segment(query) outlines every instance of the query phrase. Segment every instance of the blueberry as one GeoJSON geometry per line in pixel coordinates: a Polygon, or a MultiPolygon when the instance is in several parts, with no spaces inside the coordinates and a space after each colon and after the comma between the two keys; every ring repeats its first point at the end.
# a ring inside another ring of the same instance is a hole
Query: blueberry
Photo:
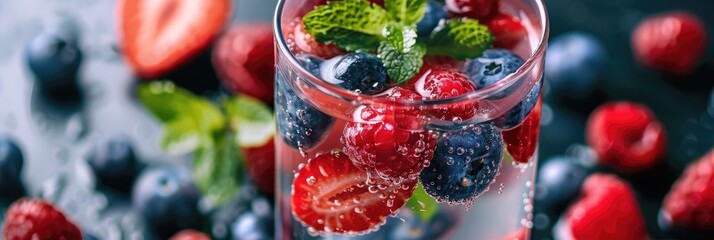
{"type": "Polygon", "coordinates": [[[380,59],[373,55],[365,53],[353,52],[341,57],[332,67],[332,73],[335,79],[340,81],[339,85],[346,89],[356,91],[367,94],[375,94],[384,90],[387,85],[387,70],[380,59]]]}
{"type": "Polygon", "coordinates": [[[103,141],[93,147],[89,155],[87,160],[99,183],[105,186],[112,188],[121,192],[129,192],[140,169],[139,163],[136,156],[131,143],[128,139],[122,137],[118,138],[114,138],[103,141]]]}
{"type": "Polygon", "coordinates": [[[481,124],[443,134],[441,138],[437,140],[437,146],[431,164],[420,173],[421,181],[427,193],[435,198],[450,202],[469,204],[473,199],[485,191],[494,180],[500,167],[503,149],[503,143],[501,134],[492,124],[481,124]]]}
{"type": "Polygon", "coordinates": [[[485,51],[480,57],[471,60],[466,63],[466,73],[470,79],[477,87],[477,89],[485,88],[499,81],[509,75],[517,71],[524,63],[523,59],[509,51],[504,49],[491,49],[485,51]]]}
{"type": "Polygon", "coordinates": [[[501,129],[510,129],[514,128],[522,123],[530,113],[536,105],[540,96],[542,82],[538,82],[527,94],[519,103],[502,115],[492,121],[494,125],[501,129]]]}
{"type": "Polygon", "coordinates": [[[48,27],[36,37],[27,45],[25,53],[27,62],[30,69],[40,84],[46,86],[69,85],[76,81],[76,77],[82,58],[82,51],[79,49],[77,31],[69,22],[48,27]]]}
{"type": "Polygon", "coordinates": [[[316,76],[320,76],[320,63],[321,65],[324,61],[324,60],[316,56],[310,55],[299,55],[301,56],[297,56],[298,61],[300,62],[303,67],[311,73],[316,76]]]}
{"type": "Polygon", "coordinates": [[[447,15],[446,11],[444,10],[443,5],[435,1],[428,1],[425,10],[424,15],[420,22],[418,22],[417,27],[417,32],[418,36],[423,37],[428,37],[431,33],[438,25],[442,19],[446,19],[447,15]]]}
{"type": "Polygon", "coordinates": [[[83,232],[83,240],[98,240],[98,238],[91,234],[89,234],[85,232],[83,232]]]}
{"type": "Polygon", "coordinates": [[[559,36],[551,41],[547,50],[547,56],[545,66],[545,72],[546,80],[552,88],[554,93],[562,93],[574,96],[579,96],[587,93],[593,88],[597,81],[602,75],[605,69],[607,61],[607,55],[605,49],[599,41],[593,36],[587,33],[581,32],[571,32],[559,36]]]}
{"type": "Polygon", "coordinates": [[[269,201],[264,198],[256,198],[251,205],[251,211],[244,213],[239,216],[234,224],[232,224],[232,233],[233,239],[240,240],[263,240],[274,239],[274,218],[271,205],[270,205],[269,201]]]}
{"type": "Polygon", "coordinates": [[[21,177],[21,173],[24,162],[24,157],[22,152],[15,142],[9,138],[0,136],[0,198],[13,197],[23,192],[21,177]]]}
{"type": "Polygon", "coordinates": [[[414,240],[419,240],[442,239],[458,224],[459,216],[454,216],[453,211],[449,211],[443,208],[441,208],[428,222],[416,216],[410,209],[404,209],[398,213],[398,217],[404,220],[398,220],[393,228],[390,232],[389,239],[414,240]]]}
{"type": "Polygon", "coordinates": [[[200,193],[192,181],[190,172],[186,169],[173,167],[161,167],[144,171],[140,177],[139,177],[133,190],[132,203],[134,208],[145,221],[145,223],[161,237],[168,238],[180,230],[189,229],[199,229],[201,226],[201,215],[198,209],[198,202],[200,198],[200,193]]]}
{"type": "MultiPolygon", "coordinates": [[[[323,135],[332,124],[334,119],[311,106],[298,97],[282,76],[280,72],[275,74],[276,78],[276,94],[275,98],[276,104],[276,117],[278,121],[278,130],[283,141],[293,148],[306,150],[312,147],[320,141],[323,135]]],[[[315,69],[309,71],[318,71],[312,64],[313,62],[301,58],[297,59],[309,69],[315,69]]]]}
{"type": "Polygon", "coordinates": [[[562,156],[558,156],[546,160],[541,167],[538,175],[537,188],[538,192],[537,196],[537,200],[545,206],[554,207],[561,206],[566,204],[577,196],[584,181],[588,175],[588,170],[576,163],[574,159],[562,156]]]}

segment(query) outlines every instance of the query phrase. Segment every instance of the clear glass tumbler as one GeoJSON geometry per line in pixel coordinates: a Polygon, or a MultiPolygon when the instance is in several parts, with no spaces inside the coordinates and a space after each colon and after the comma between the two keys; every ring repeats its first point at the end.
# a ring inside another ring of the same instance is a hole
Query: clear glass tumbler
{"type": "Polygon", "coordinates": [[[527,30],[527,38],[510,50],[526,61],[518,70],[497,83],[469,94],[447,99],[387,101],[382,98],[348,91],[315,76],[290,52],[290,28],[294,28],[294,19],[313,9],[314,0],[280,0],[275,17],[276,55],[276,98],[275,109],[280,134],[276,135],[277,207],[276,236],[290,239],[528,239],[532,223],[534,180],[536,165],[544,59],[548,35],[548,20],[543,0],[501,0],[500,11],[520,18],[527,30]],[[441,113],[455,109],[473,113],[466,117],[443,118],[441,113]],[[416,169],[421,171],[416,178],[385,179],[379,174],[413,176],[407,173],[416,169]],[[514,123],[504,116],[522,114],[521,121],[514,123]],[[377,174],[363,171],[366,165],[383,170],[377,174]],[[356,144],[362,148],[347,147],[356,144]],[[465,197],[464,192],[472,193],[465,197]]]}

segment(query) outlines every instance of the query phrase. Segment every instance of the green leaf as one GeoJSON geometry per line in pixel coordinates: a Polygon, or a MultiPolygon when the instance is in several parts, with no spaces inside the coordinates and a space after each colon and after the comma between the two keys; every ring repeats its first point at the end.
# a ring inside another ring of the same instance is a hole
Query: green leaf
{"type": "Polygon", "coordinates": [[[376,4],[372,4],[365,0],[344,0],[330,2],[325,5],[319,6],[304,16],[303,21],[306,32],[314,36],[317,41],[324,43],[332,43],[348,51],[373,51],[378,47],[383,30],[388,22],[388,16],[385,10],[376,4]]]}
{"type": "Polygon", "coordinates": [[[400,23],[404,25],[411,26],[417,24],[422,18],[425,12],[427,1],[425,0],[386,0],[385,3],[385,7],[391,19],[400,23]]]}
{"type": "Polygon", "coordinates": [[[423,64],[423,60],[426,50],[424,46],[420,44],[415,44],[410,51],[404,53],[400,53],[389,43],[383,41],[378,50],[378,56],[383,61],[384,65],[387,69],[387,73],[394,83],[399,84],[405,83],[415,76],[422,66],[423,64]]]}
{"type": "Polygon", "coordinates": [[[236,136],[236,140],[239,146],[244,147],[258,147],[263,145],[273,138],[275,131],[275,124],[274,116],[271,110],[259,100],[249,96],[241,94],[233,98],[224,100],[224,105],[230,121],[231,127],[237,132],[236,136]]]}
{"type": "Polygon", "coordinates": [[[411,51],[412,47],[416,44],[416,40],[417,36],[415,29],[411,27],[405,27],[400,25],[394,24],[389,24],[386,29],[386,39],[399,53],[403,53],[411,51]]]}
{"type": "Polygon", "coordinates": [[[163,130],[163,134],[161,142],[161,148],[171,155],[179,155],[186,154],[197,149],[200,143],[201,134],[194,121],[189,118],[183,117],[185,118],[179,118],[166,124],[163,130]]]}
{"type": "Polygon", "coordinates": [[[138,96],[140,101],[144,107],[163,123],[169,122],[182,115],[190,114],[190,111],[185,106],[189,104],[191,95],[191,93],[176,87],[173,83],[166,81],[158,81],[138,86],[138,96]]]}
{"type": "Polygon", "coordinates": [[[487,27],[478,23],[478,21],[471,19],[463,18],[461,19],[453,19],[447,20],[444,24],[437,27],[427,41],[428,49],[427,55],[445,55],[453,57],[459,60],[464,60],[468,58],[474,58],[480,56],[483,52],[491,47],[494,41],[494,37],[487,27]]]}
{"type": "Polygon", "coordinates": [[[435,199],[428,195],[425,191],[419,182],[411,197],[406,204],[412,211],[414,213],[426,222],[429,222],[438,211],[439,210],[439,206],[435,199]]]}
{"type": "Polygon", "coordinates": [[[216,139],[206,138],[202,138],[201,145],[194,154],[193,169],[193,175],[197,186],[202,193],[216,205],[221,205],[227,202],[234,197],[239,188],[238,173],[242,171],[242,162],[240,150],[237,145],[233,140],[234,138],[230,132],[227,132],[216,139]]]}

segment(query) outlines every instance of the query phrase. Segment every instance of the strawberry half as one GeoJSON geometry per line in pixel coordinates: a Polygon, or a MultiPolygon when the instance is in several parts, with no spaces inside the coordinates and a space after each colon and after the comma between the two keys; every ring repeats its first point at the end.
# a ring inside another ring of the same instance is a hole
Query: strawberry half
{"type": "Polygon", "coordinates": [[[11,205],[7,211],[5,217],[5,221],[2,228],[3,232],[3,236],[5,240],[26,240],[35,239],[82,240],[82,233],[72,221],[66,218],[64,214],[58,210],[50,203],[44,200],[38,199],[21,199],[11,205]]]}
{"type": "Polygon", "coordinates": [[[152,1],[138,0],[119,0],[118,7],[119,38],[122,44],[123,52],[130,65],[139,76],[146,79],[159,77],[174,69],[195,56],[210,45],[230,18],[232,5],[232,0],[213,0],[209,1],[201,0],[156,0],[152,1]]]}
{"type": "Polygon", "coordinates": [[[598,163],[625,172],[632,172],[644,170],[653,166],[663,158],[667,148],[665,129],[646,106],[629,102],[616,102],[614,103],[607,103],[597,108],[591,115],[587,123],[586,138],[589,145],[598,154],[598,163]]]}
{"type": "Polygon", "coordinates": [[[680,179],[674,184],[664,201],[662,214],[667,223],[671,225],[687,229],[711,230],[714,229],[714,149],[700,159],[687,167],[680,179]]]}
{"type": "Polygon", "coordinates": [[[312,54],[325,59],[334,57],[346,53],[334,44],[324,44],[319,42],[311,35],[304,30],[304,25],[301,18],[296,18],[291,23],[289,28],[293,30],[288,35],[286,42],[290,50],[294,55],[305,54],[312,54]]]}
{"type": "Polygon", "coordinates": [[[296,219],[320,233],[361,234],[376,230],[380,225],[385,223],[387,217],[395,213],[404,205],[415,189],[416,181],[404,181],[400,184],[392,185],[378,179],[368,179],[367,173],[354,166],[346,154],[336,150],[330,153],[319,154],[308,162],[297,174],[294,180],[291,197],[291,205],[293,213],[296,219]]]}
{"type": "Polygon", "coordinates": [[[503,131],[503,137],[508,153],[512,156],[514,160],[520,163],[527,163],[534,154],[538,144],[538,138],[540,125],[541,109],[542,101],[540,97],[535,106],[531,112],[526,118],[523,123],[514,129],[503,131]]]}
{"type": "Polygon", "coordinates": [[[512,48],[523,40],[527,38],[527,31],[522,23],[519,18],[505,14],[498,14],[489,21],[488,21],[487,25],[489,29],[494,35],[494,47],[499,48],[512,48]]]}
{"type": "Polygon", "coordinates": [[[266,103],[273,104],[275,64],[274,45],[272,28],[270,24],[266,23],[242,23],[234,26],[223,36],[218,40],[212,54],[212,60],[224,86],[235,93],[244,93],[259,99],[266,103]]]}
{"type": "Polygon", "coordinates": [[[643,218],[633,192],[628,184],[614,175],[606,174],[594,174],[586,179],[582,188],[580,198],[566,211],[564,225],[561,225],[560,234],[570,234],[570,238],[561,238],[564,239],[593,240],[605,239],[612,240],[648,240],[643,218]]]}

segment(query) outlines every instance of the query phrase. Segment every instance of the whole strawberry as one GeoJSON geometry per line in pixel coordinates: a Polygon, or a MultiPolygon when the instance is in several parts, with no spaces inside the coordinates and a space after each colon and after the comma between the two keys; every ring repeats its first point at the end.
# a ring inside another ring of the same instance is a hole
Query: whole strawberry
{"type": "Polygon", "coordinates": [[[672,12],[654,16],[647,19],[640,23],[633,33],[632,38],[632,46],[635,56],[644,66],[662,71],[666,73],[677,75],[685,75],[691,73],[697,66],[706,49],[706,30],[699,18],[689,13],[688,12],[672,12]]]}
{"type": "Polygon", "coordinates": [[[666,222],[669,225],[687,229],[714,230],[714,150],[689,166],[677,182],[673,186],[671,190],[666,197],[663,204],[662,217],[666,222]]]}
{"type": "Polygon", "coordinates": [[[558,239],[596,240],[602,239],[615,240],[644,240],[648,239],[643,218],[634,194],[628,184],[614,175],[604,174],[594,174],[587,178],[581,190],[580,198],[567,210],[563,220],[556,229],[556,235],[560,235],[558,239]]]}
{"type": "Polygon", "coordinates": [[[77,240],[82,240],[82,233],[74,223],[65,217],[63,213],[58,210],[50,203],[44,200],[38,199],[21,199],[11,205],[5,215],[5,221],[3,225],[3,238],[6,240],[32,240],[36,239],[77,240]]]}
{"type": "Polygon", "coordinates": [[[605,104],[597,108],[591,115],[587,123],[586,138],[589,145],[598,155],[598,163],[625,172],[633,172],[643,170],[651,167],[661,160],[666,151],[667,144],[665,131],[661,123],[656,119],[654,115],[646,106],[629,102],[616,102],[605,104]]]}

